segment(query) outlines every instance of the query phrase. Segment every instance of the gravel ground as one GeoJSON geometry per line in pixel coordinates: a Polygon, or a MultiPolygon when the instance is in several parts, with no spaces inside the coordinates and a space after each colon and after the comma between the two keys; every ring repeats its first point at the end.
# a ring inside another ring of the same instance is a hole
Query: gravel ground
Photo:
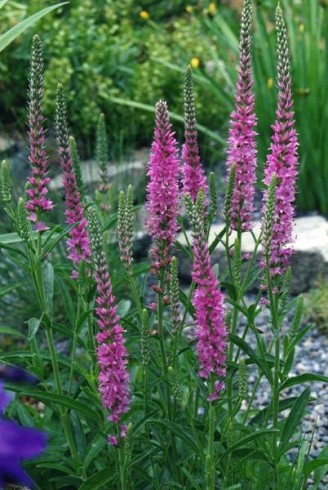
{"type": "MultiPolygon", "coordinates": [[[[317,457],[324,447],[328,446],[328,385],[322,382],[311,382],[311,396],[314,400],[308,409],[303,421],[302,428],[302,435],[309,445],[309,453],[311,459],[317,457]]],[[[294,364],[290,376],[299,375],[306,373],[313,373],[328,376],[328,339],[326,334],[314,327],[296,348],[294,364]]],[[[256,324],[263,332],[263,336],[268,346],[272,337],[270,329],[269,312],[266,308],[258,315],[256,324]]],[[[264,408],[268,406],[270,389],[269,391],[267,381],[263,380],[260,384],[257,393],[255,404],[258,408],[264,408]]],[[[304,389],[309,383],[284,390],[283,396],[287,398],[300,395],[304,389]]],[[[257,378],[257,371],[248,369],[250,390],[257,378]]],[[[254,333],[250,333],[247,338],[248,343],[254,348],[256,344],[255,342],[254,333]]],[[[321,490],[328,489],[328,475],[326,475],[320,487],[321,490]]],[[[293,461],[297,456],[297,449],[292,449],[289,454],[293,461]]],[[[240,331],[245,325],[245,319],[241,318],[239,324],[240,331]]],[[[306,487],[310,490],[313,488],[311,479],[306,487]]],[[[288,329],[288,319],[283,328],[288,329]]],[[[249,298],[250,304],[254,302],[254,298],[249,298]]],[[[247,407],[246,401],[243,408],[247,407]]]]}

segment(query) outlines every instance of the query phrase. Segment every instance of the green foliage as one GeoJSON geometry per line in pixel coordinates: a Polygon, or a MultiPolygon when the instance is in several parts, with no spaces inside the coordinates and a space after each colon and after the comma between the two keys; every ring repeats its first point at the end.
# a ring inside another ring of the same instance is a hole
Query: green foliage
{"type": "Polygon", "coordinates": [[[323,331],[328,332],[328,284],[322,281],[317,288],[313,289],[305,296],[304,301],[304,314],[308,321],[313,322],[315,326],[319,329],[323,331]]]}
{"type": "MultiPolygon", "coordinates": [[[[202,40],[200,28],[195,18],[185,10],[185,2],[158,2],[155,8],[152,2],[142,2],[137,5],[130,0],[118,3],[107,0],[98,3],[91,0],[73,0],[38,25],[38,31],[43,41],[46,58],[45,69],[45,110],[51,126],[57,82],[61,82],[67,90],[73,131],[78,141],[82,138],[85,143],[84,151],[90,151],[99,113],[104,112],[107,126],[111,130],[110,147],[110,157],[120,156],[124,144],[139,146],[148,145],[152,134],[152,119],[140,110],[116,104],[112,99],[119,98],[152,105],[159,99],[166,99],[172,112],[179,113],[183,96],[175,89],[183,84],[183,73],[168,70],[164,63],[177,63],[184,68],[194,56],[201,61],[202,66],[211,62],[212,54],[208,49],[208,41],[202,40]],[[149,13],[149,19],[144,19],[139,15],[143,9],[149,13]],[[199,39],[196,47],[194,42],[195,36],[199,39]]],[[[4,109],[3,122],[18,114],[24,118],[17,105],[24,107],[26,85],[24,79],[27,63],[29,43],[15,45],[12,53],[5,56],[0,67],[0,81],[5,89],[0,95],[4,109]]],[[[199,121],[217,130],[225,120],[226,114],[222,113],[211,103],[207,92],[203,90],[199,95],[196,108],[199,115],[199,121]]],[[[32,0],[26,4],[7,7],[7,24],[13,19],[22,19],[36,11],[40,2],[36,0],[32,0]]],[[[221,86],[225,84],[220,72],[214,76],[216,83],[221,86]]],[[[189,5],[199,5],[199,12],[203,15],[202,3],[190,1],[189,5]]],[[[212,50],[216,50],[213,37],[212,50]]]]}

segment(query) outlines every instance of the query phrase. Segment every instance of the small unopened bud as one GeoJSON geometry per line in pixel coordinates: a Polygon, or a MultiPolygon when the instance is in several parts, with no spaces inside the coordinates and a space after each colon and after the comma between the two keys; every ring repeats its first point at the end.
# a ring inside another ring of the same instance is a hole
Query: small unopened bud
{"type": "Polygon", "coordinates": [[[241,252],[240,241],[237,237],[234,244],[233,265],[233,270],[235,285],[238,289],[240,288],[241,268],[242,261],[241,252]]]}
{"type": "Polygon", "coordinates": [[[8,164],[6,160],[2,160],[1,171],[1,196],[2,202],[7,204],[11,201],[12,197],[11,187],[10,183],[9,170],[8,164]]]}
{"type": "Polygon", "coordinates": [[[239,363],[239,396],[241,400],[243,400],[247,399],[248,392],[247,373],[245,361],[242,358],[239,363]]]}
{"type": "Polygon", "coordinates": [[[180,385],[179,384],[174,370],[173,367],[169,366],[168,369],[168,374],[169,380],[172,390],[174,396],[181,404],[182,400],[182,390],[180,385]]]}
{"type": "Polygon", "coordinates": [[[103,252],[103,238],[102,234],[99,220],[96,211],[90,208],[87,211],[87,216],[89,232],[91,249],[92,253],[92,261],[94,266],[97,266],[97,262],[99,259],[103,252]]]}
{"type": "Polygon", "coordinates": [[[17,232],[22,239],[26,241],[30,238],[30,225],[28,219],[25,200],[23,198],[19,198],[17,206],[17,232]]]}
{"type": "Polygon", "coordinates": [[[119,243],[120,255],[122,261],[127,269],[130,268],[133,261],[132,249],[133,243],[133,190],[132,186],[129,186],[126,196],[122,190],[119,195],[118,216],[118,239],[119,243]]]}
{"type": "Polygon", "coordinates": [[[216,215],[218,211],[218,201],[216,184],[215,175],[212,171],[209,175],[209,184],[210,204],[210,214],[212,218],[213,219],[216,215]]]}
{"type": "Polygon", "coordinates": [[[72,135],[69,138],[69,142],[73,164],[73,167],[79,192],[80,194],[81,200],[83,200],[85,192],[85,188],[82,175],[80,158],[79,155],[75,139],[72,135]]]}
{"type": "Polygon", "coordinates": [[[170,273],[170,298],[172,325],[172,332],[175,333],[177,332],[180,322],[180,308],[179,287],[178,270],[176,257],[172,258],[170,273]]]}
{"type": "Polygon", "coordinates": [[[101,193],[108,190],[109,186],[108,165],[109,160],[108,151],[108,141],[107,137],[106,130],[105,118],[103,113],[101,113],[98,120],[97,130],[96,137],[96,157],[99,167],[100,171],[101,185],[99,189],[101,193]]]}
{"type": "Polygon", "coordinates": [[[234,189],[236,173],[236,164],[232,164],[229,175],[228,183],[226,192],[224,210],[224,214],[227,226],[228,229],[230,226],[231,221],[232,201],[234,189]]]}
{"type": "Polygon", "coordinates": [[[264,231],[263,236],[263,244],[266,256],[270,255],[270,248],[272,236],[275,206],[276,194],[276,184],[277,180],[275,174],[273,174],[271,180],[269,188],[269,193],[265,211],[264,231]]]}

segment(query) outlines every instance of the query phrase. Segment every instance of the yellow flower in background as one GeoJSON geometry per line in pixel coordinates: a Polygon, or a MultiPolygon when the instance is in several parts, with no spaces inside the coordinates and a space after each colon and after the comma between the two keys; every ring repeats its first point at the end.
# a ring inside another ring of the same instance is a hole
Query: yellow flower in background
{"type": "Polygon", "coordinates": [[[200,59],[197,57],[193,57],[190,62],[191,67],[197,69],[195,68],[199,68],[200,64],[200,59]]]}
{"type": "Polygon", "coordinates": [[[270,77],[267,81],[267,87],[270,89],[272,89],[273,85],[273,79],[270,77]]]}
{"type": "Polygon", "coordinates": [[[150,14],[145,10],[141,10],[143,11],[140,11],[139,15],[142,19],[147,20],[150,18],[150,14]]]}
{"type": "Polygon", "coordinates": [[[304,25],[305,24],[301,23],[299,25],[299,32],[302,33],[304,32],[304,25]]]}
{"type": "Polygon", "coordinates": [[[193,11],[193,7],[191,5],[187,5],[185,8],[186,12],[188,13],[192,13],[193,11]]]}
{"type": "Polygon", "coordinates": [[[214,14],[216,11],[216,6],[215,2],[212,2],[209,4],[208,11],[210,14],[214,14]]]}

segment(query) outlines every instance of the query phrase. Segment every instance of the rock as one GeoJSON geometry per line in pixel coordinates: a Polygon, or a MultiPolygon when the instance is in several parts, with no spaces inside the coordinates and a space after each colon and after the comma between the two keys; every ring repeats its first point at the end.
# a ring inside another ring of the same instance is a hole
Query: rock
{"type": "MultiPolygon", "coordinates": [[[[291,293],[296,295],[315,287],[319,278],[322,280],[328,279],[328,221],[324,218],[320,216],[308,216],[295,219],[295,233],[294,254],[292,258],[292,273],[291,293]]],[[[179,252],[178,256],[179,262],[179,270],[182,280],[188,283],[191,277],[191,265],[189,260],[179,252]]],[[[226,269],[226,260],[225,251],[221,242],[211,256],[214,264],[219,265],[219,271],[226,269]]],[[[242,252],[246,254],[252,252],[254,248],[254,239],[250,232],[243,233],[242,246],[242,252]]],[[[223,228],[223,224],[212,225],[209,241],[210,244],[223,228]]],[[[253,230],[256,237],[260,234],[261,226],[260,222],[256,222],[253,230]]],[[[186,244],[185,237],[181,233],[177,239],[182,245],[186,244]]],[[[233,243],[237,234],[233,232],[230,239],[230,243],[233,243]]],[[[255,291],[259,286],[259,282],[255,282],[252,288],[255,291]]],[[[186,233],[191,241],[191,231],[186,233]]]]}
{"type": "MultiPolygon", "coordinates": [[[[126,186],[126,187],[131,183],[135,189],[139,182],[146,174],[146,165],[147,157],[146,152],[140,152],[135,153],[132,161],[128,162],[113,164],[115,163],[110,163],[108,167],[108,173],[110,180],[115,180],[115,184],[117,184],[117,179],[123,180],[126,186]]],[[[94,160],[81,161],[81,168],[84,181],[86,185],[100,182],[98,163],[94,160]]],[[[50,184],[50,188],[55,190],[63,187],[62,182],[63,178],[61,173],[51,180],[50,184]]]]}
{"type": "Polygon", "coordinates": [[[17,143],[8,136],[3,134],[1,135],[0,136],[0,158],[2,159],[6,158],[11,155],[15,152],[17,151],[17,143]]]}

